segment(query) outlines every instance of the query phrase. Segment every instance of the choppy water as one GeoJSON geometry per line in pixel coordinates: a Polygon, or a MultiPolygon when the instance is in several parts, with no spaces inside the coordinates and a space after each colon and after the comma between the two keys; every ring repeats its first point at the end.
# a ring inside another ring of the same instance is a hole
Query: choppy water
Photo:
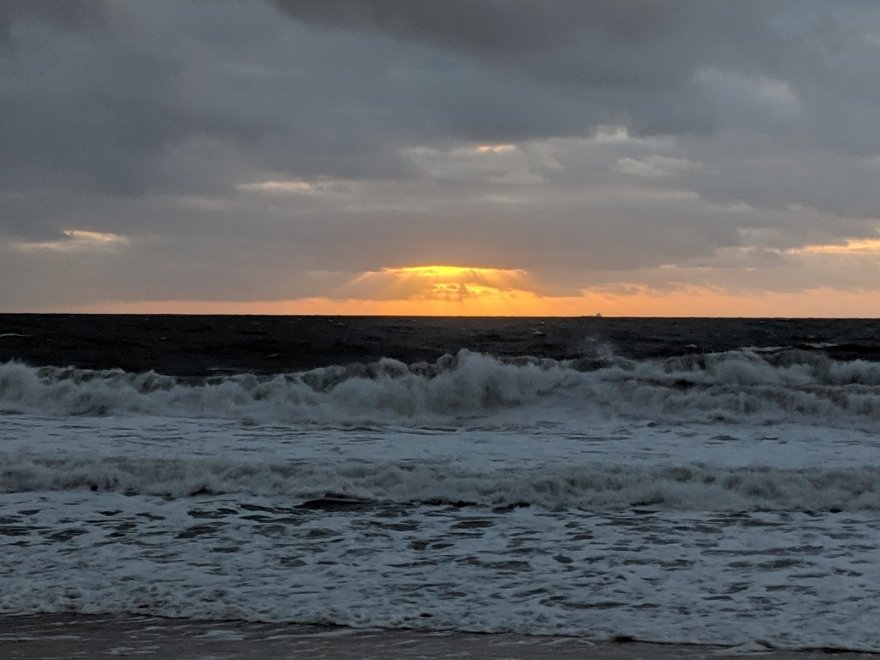
{"type": "MultiPolygon", "coordinates": [[[[404,328],[375,350],[385,359],[360,361],[360,349],[313,367],[308,344],[296,346],[302,366],[273,372],[261,344],[214,351],[210,367],[197,345],[189,362],[168,359],[192,344],[193,318],[164,319],[163,340],[125,334],[135,319],[91,318],[92,334],[111,346],[152,346],[156,371],[114,369],[109,348],[80,363],[69,347],[88,337],[88,325],[78,318],[69,332],[80,339],[52,353],[44,345],[21,348],[21,360],[0,365],[0,611],[138,612],[183,617],[574,635],[737,645],[760,639],[788,648],[821,647],[880,650],[880,363],[872,358],[877,331],[871,321],[827,323],[824,336],[813,322],[740,321],[733,337],[729,321],[642,321],[627,321],[583,319],[581,329],[608,322],[602,337],[583,334],[574,343],[576,320],[508,321],[512,339],[493,351],[489,334],[504,337],[504,321],[468,320],[474,346],[464,345],[458,320],[374,320],[312,319],[317,352],[346,341],[360,347],[386,327],[404,328]],[[516,355],[508,347],[531,342],[544,348],[516,355]],[[253,352],[251,372],[233,365],[253,352]]],[[[4,317],[13,340],[62,332],[58,317],[4,317]]],[[[258,323],[280,328],[281,320],[224,319],[239,340],[258,323]]]]}

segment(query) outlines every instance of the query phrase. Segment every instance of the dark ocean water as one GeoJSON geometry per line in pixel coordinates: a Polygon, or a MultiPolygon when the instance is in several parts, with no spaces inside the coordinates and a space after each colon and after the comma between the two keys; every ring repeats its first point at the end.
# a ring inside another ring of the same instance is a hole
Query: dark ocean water
{"type": "Polygon", "coordinates": [[[0,314],[0,361],[19,360],[32,365],[72,366],[95,369],[120,368],[131,373],[151,370],[168,375],[193,376],[230,372],[276,373],[356,362],[367,363],[387,356],[408,363],[428,361],[466,349],[495,356],[529,356],[566,359],[592,356],[608,348],[619,356],[635,360],[727,351],[745,348],[792,348],[825,355],[836,360],[880,360],[880,321],[849,319],[780,319],[534,318],[433,318],[359,317],[66,315],[0,314]]]}

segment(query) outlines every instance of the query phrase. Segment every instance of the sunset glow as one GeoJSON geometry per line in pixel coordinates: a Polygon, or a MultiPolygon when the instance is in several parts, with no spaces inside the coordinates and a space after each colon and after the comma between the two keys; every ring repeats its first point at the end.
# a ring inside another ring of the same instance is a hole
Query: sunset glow
{"type": "Polygon", "coordinates": [[[461,266],[428,265],[397,268],[384,268],[378,271],[369,271],[358,277],[354,282],[367,282],[371,280],[384,280],[390,283],[395,290],[402,288],[409,292],[408,298],[436,299],[460,302],[471,297],[491,297],[510,292],[527,285],[527,272],[519,269],[504,269],[461,266]]]}
{"type": "Polygon", "coordinates": [[[625,293],[600,289],[583,290],[580,295],[562,296],[542,296],[532,291],[514,290],[475,294],[461,301],[448,296],[374,299],[315,297],[281,300],[222,301],[186,300],[110,301],[82,306],[55,307],[55,311],[97,313],[305,315],[406,316],[594,316],[598,314],[607,317],[864,317],[871,309],[880,309],[880,293],[864,291],[849,292],[825,288],[789,293],[772,293],[759,296],[724,292],[704,287],[689,287],[671,291],[660,291],[634,287],[625,293]]]}
{"type": "Polygon", "coordinates": [[[426,265],[383,269],[376,271],[369,271],[355,278],[349,285],[352,292],[387,303],[392,302],[420,310],[421,314],[437,314],[460,315],[464,314],[509,315],[518,314],[526,301],[533,302],[539,296],[532,290],[528,275],[524,270],[444,265],[426,265]]]}

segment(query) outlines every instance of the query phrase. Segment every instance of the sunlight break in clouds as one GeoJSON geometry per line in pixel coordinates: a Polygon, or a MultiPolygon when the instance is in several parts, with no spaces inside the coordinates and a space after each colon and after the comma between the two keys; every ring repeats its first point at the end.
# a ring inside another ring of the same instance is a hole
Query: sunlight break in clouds
{"type": "Polygon", "coordinates": [[[22,252],[73,252],[116,249],[128,245],[128,239],[123,236],[111,233],[82,230],[64,230],[60,239],[52,241],[21,241],[11,244],[15,249],[22,252]]]}
{"type": "Polygon", "coordinates": [[[486,144],[477,146],[477,152],[482,154],[489,153],[508,153],[516,150],[516,145],[510,144],[486,144]]]}
{"type": "Polygon", "coordinates": [[[431,313],[442,310],[451,315],[470,313],[515,314],[522,299],[534,299],[538,295],[533,291],[528,275],[524,270],[442,265],[427,265],[384,269],[362,273],[348,284],[346,290],[353,298],[362,299],[406,301],[410,307],[413,303],[431,308],[431,313]]]}
{"type": "Polygon", "coordinates": [[[670,176],[694,169],[698,169],[701,165],[682,158],[675,158],[652,155],[640,160],[628,157],[620,158],[613,170],[619,172],[647,178],[657,178],[670,176]]]}
{"type": "Polygon", "coordinates": [[[307,194],[313,192],[314,187],[311,183],[300,180],[281,181],[275,180],[270,180],[261,182],[241,184],[235,187],[241,190],[260,192],[299,194],[307,194]]]}

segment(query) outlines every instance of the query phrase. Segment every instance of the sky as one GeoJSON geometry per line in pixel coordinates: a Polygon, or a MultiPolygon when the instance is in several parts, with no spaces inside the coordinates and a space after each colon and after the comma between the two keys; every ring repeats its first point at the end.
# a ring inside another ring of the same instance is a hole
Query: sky
{"type": "Polygon", "coordinates": [[[880,317],[880,3],[875,0],[309,0],[0,0],[0,311],[189,313],[880,317]]]}

